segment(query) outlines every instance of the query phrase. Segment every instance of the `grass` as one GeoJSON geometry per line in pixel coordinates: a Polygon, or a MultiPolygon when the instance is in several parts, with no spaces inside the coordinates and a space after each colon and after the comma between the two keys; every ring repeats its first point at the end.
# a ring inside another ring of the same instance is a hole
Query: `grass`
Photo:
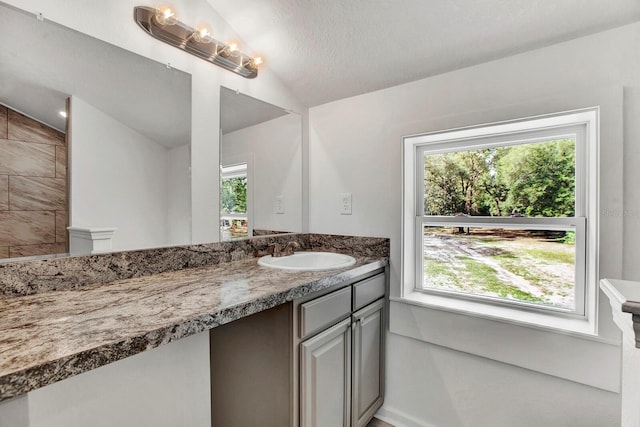
{"type": "Polygon", "coordinates": [[[436,287],[450,287],[452,286],[464,291],[464,286],[459,281],[457,274],[449,264],[436,260],[424,257],[424,277],[429,277],[431,281],[436,287]],[[443,286],[443,282],[447,285],[443,286]]]}
{"type": "Polygon", "coordinates": [[[424,262],[424,273],[435,276],[440,275],[454,276],[453,273],[448,265],[440,261],[428,258],[425,257],[424,262]]]}
{"type": "Polygon", "coordinates": [[[557,251],[545,249],[531,248],[525,248],[524,252],[534,258],[541,259],[546,261],[557,262],[573,265],[575,255],[571,252],[557,251]]]}
{"type": "Polygon", "coordinates": [[[521,277],[528,281],[535,286],[539,286],[542,282],[540,276],[537,274],[533,274],[527,267],[523,265],[518,257],[512,253],[508,252],[510,253],[498,255],[491,257],[501,264],[504,268],[512,273],[521,277]]]}
{"type": "Polygon", "coordinates": [[[497,276],[496,270],[485,264],[465,256],[462,261],[465,265],[467,273],[471,275],[473,279],[478,281],[480,285],[488,291],[496,294],[503,298],[513,298],[521,301],[536,302],[543,302],[543,300],[514,286],[501,281],[497,276]]]}
{"type": "Polygon", "coordinates": [[[573,303],[573,276],[571,268],[574,264],[574,252],[572,246],[561,240],[540,239],[538,235],[517,235],[504,237],[493,234],[477,235],[453,235],[447,232],[428,235],[424,238],[441,238],[439,245],[433,247],[433,257],[428,251],[424,259],[424,271],[425,285],[437,289],[452,290],[475,295],[483,295],[562,307],[571,307],[573,303]],[[512,274],[520,278],[516,281],[512,281],[504,275],[512,274]]]}

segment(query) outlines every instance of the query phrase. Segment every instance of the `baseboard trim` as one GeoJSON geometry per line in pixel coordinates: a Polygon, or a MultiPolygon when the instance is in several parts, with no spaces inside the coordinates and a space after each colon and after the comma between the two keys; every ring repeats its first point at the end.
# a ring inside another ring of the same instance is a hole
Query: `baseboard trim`
{"type": "Polygon", "coordinates": [[[387,423],[391,424],[395,427],[438,427],[415,418],[398,410],[391,408],[385,405],[375,414],[375,417],[387,423]]]}

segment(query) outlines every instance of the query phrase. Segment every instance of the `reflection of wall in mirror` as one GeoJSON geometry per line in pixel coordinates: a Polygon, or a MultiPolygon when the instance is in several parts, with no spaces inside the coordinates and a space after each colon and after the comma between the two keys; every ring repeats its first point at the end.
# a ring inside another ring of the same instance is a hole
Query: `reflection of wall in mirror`
{"type": "Polygon", "coordinates": [[[64,133],[24,115],[12,109],[0,105],[0,258],[10,258],[67,253],[67,232],[68,194],[66,174],[67,166],[66,138],[64,133]]]}
{"type": "Polygon", "coordinates": [[[185,244],[190,242],[189,149],[188,141],[176,148],[169,149],[119,122],[78,97],[72,97],[71,104],[70,140],[71,184],[71,225],[82,227],[117,227],[113,242],[113,250],[123,250],[162,246],[173,244],[185,244]]]}
{"type": "Polygon", "coordinates": [[[289,114],[273,120],[223,135],[221,140],[220,159],[221,164],[225,164],[225,159],[242,156],[250,153],[254,153],[254,189],[253,194],[254,206],[253,211],[254,223],[253,228],[258,229],[299,232],[302,228],[301,161],[301,140],[300,117],[294,114],[289,114]],[[284,214],[276,214],[276,199],[281,195],[284,203],[284,214]]]}

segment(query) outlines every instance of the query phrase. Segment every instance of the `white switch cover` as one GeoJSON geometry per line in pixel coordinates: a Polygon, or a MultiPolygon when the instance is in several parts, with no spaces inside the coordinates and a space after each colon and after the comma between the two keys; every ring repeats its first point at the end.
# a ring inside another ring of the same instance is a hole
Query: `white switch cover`
{"type": "Polygon", "coordinates": [[[342,193],[341,196],[341,201],[340,214],[343,215],[351,215],[352,213],[352,194],[350,193],[342,193]]]}
{"type": "Polygon", "coordinates": [[[283,214],[285,213],[284,208],[284,201],[283,196],[279,195],[281,196],[277,196],[275,200],[275,213],[278,214],[283,214]]]}

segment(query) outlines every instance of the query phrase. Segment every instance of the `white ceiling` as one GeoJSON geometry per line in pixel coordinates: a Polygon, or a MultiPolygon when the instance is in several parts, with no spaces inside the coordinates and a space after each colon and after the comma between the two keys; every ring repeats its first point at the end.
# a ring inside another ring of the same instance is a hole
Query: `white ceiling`
{"type": "Polygon", "coordinates": [[[34,16],[0,4],[0,102],[63,131],[66,121],[58,115],[65,107],[65,99],[71,95],[77,96],[102,111],[131,128],[168,147],[183,145],[190,141],[191,112],[191,78],[189,74],[173,69],[169,69],[164,65],[49,21],[41,22],[34,16]]]}
{"type": "Polygon", "coordinates": [[[633,0],[260,0],[207,0],[248,44],[247,53],[265,57],[265,65],[278,75],[300,100],[309,107],[408,82],[541,47],[640,20],[640,1],[633,0]]]}

